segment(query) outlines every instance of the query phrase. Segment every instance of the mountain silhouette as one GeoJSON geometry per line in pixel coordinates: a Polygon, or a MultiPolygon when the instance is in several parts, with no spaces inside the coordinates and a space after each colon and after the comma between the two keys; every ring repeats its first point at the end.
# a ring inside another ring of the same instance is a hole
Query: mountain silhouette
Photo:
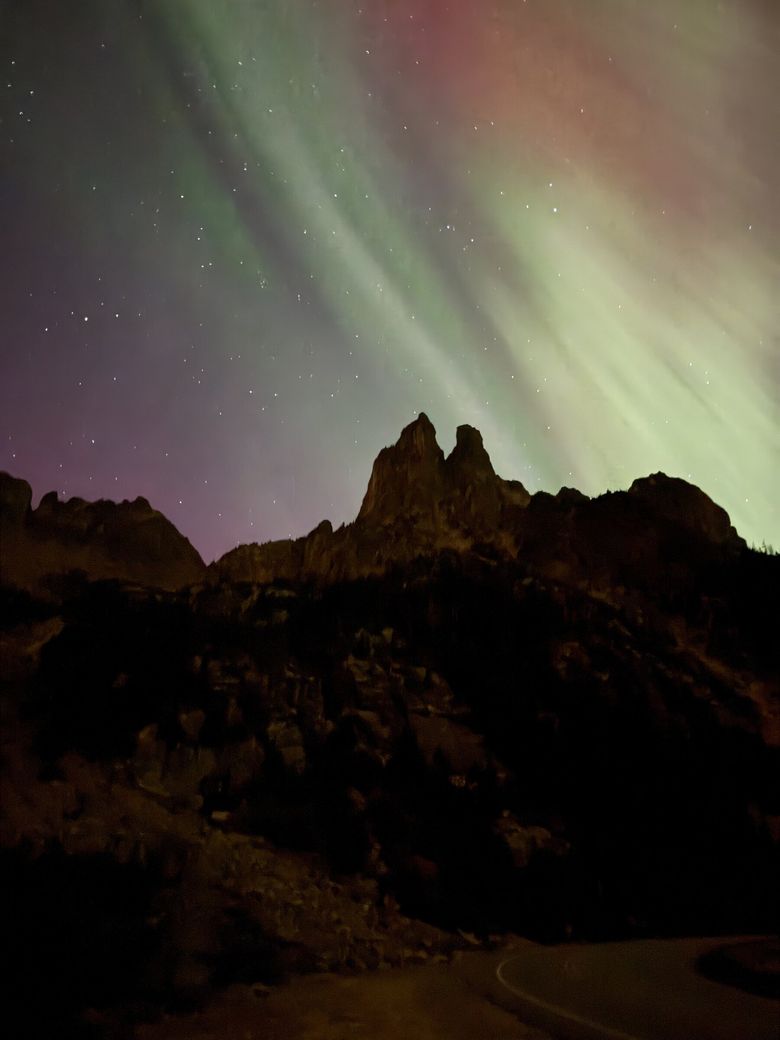
{"type": "Polygon", "coordinates": [[[737,555],[746,547],[730,523],[727,513],[694,485],[659,473],[635,481],[628,491],[604,494],[594,500],[566,487],[553,496],[543,491],[531,496],[519,481],[504,480],[495,472],[476,428],[459,426],[455,447],[446,459],[437,442],[434,428],[424,413],[403,430],[397,442],[379,453],[356,521],[333,531],[327,520],[304,538],[239,546],[211,565],[210,574],[221,580],[266,581],[275,579],[328,581],[350,579],[383,573],[387,568],[448,549],[458,551],[489,550],[508,560],[519,560],[539,574],[580,583],[645,587],[660,583],[690,588],[703,568],[737,555]]]}
{"type": "Polygon", "coordinates": [[[658,473],[591,500],[574,489],[535,493],[496,474],[477,430],[462,425],[446,458],[424,414],[377,456],[358,516],[335,531],[327,520],[303,538],[240,546],[207,568],[187,540],[143,499],[115,504],[45,496],[34,511],[27,482],[0,474],[0,741],[0,858],[6,877],[4,912],[17,946],[8,992],[44,1035],[97,1009],[110,1020],[206,1002],[228,984],[274,984],[288,972],[350,972],[448,957],[465,946],[495,946],[509,932],[544,941],[770,932],[780,916],[776,878],[780,875],[780,557],[748,549],[721,508],[693,484],[658,473]]]}

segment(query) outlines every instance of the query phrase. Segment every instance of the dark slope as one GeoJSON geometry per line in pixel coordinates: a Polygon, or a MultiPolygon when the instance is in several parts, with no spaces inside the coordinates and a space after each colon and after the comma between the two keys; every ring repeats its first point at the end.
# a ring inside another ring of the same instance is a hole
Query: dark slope
{"type": "Polygon", "coordinates": [[[38,590],[43,589],[59,576],[78,570],[91,580],[114,578],[173,590],[200,580],[206,567],[199,554],[173,524],[141,497],[119,503],[103,500],[91,503],[79,498],[60,501],[55,491],[45,494],[35,511],[31,507],[31,487],[24,481],[0,472],[0,579],[2,583],[38,590]]]}

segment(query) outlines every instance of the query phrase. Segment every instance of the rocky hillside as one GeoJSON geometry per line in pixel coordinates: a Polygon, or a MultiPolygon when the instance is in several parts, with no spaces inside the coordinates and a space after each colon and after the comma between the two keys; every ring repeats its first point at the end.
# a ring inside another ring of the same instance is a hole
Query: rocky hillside
{"type": "Polygon", "coordinates": [[[91,580],[110,578],[173,589],[201,580],[205,567],[202,559],[186,538],[143,498],[117,503],[104,500],[92,503],[76,497],[61,502],[53,491],[43,496],[36,510],[31,508],[32,493],[29,483],[0,472],[0,576],[2,583],[43,591],[61,575],[80,570],[91,580]]]}
{"type": "Polygon", "coordinates": [[[504,480],[495,473],[478,431],[466,425],[458,428],[455,449],[445,458],[428,417],[423,414],[403,430],[396,444],[380,451],[357,520],[335,531],[326,520],[304,538],[237,547],[211,566],[208,577],[217,580],[263,582],[279,579],[324,583],[384,573],[388,568],[445,550],[476,551],[486,549],[509,561],[521,560],[525,566],[548,578],[607,589],[620,585],[645,589],[695,587],[702,569],[736,556],[746,548],[724,511],[695,486],[660,473],[635,481],[628,491],[606,494],[592,500],[572,489],[530,496],[520,482],[504,480]]]}
{"type": "MultiPolygon", "coordinates": [[[[73,574],[41,585],[8,582],[20,561],[4,566],[0,605],[2,730],[0,842],[7,877],[5,913],[18,937],[12,991],[20,1005],[39,1009],[41,1034],[67,1020],[77,1031],[199,1003],[230,983],[272,985],[289,971],[359,970],[450,956],[459,946],[496,942],[509,931],[543,940],[771,930],[777,926],[780,825],[779,557],[748,550],[723,511],[694,486],[660,475],[636,481],[629,490],[590,500],[571,490],[533,496],[495,474],[477,432],[462,426],[455,450],[445,459],[424,416],[378,457],[359,517],[336,532],[323,524],[303,540],[240,548],[181,585],[174,564],[163,582],[157,556],[148,585],[141,580],[142,539],[116,544],[105,526],[84,522],[59,560],[117,558],[126,544],[132,584],[121,571],[73,574]]],[[[42,522],[16,484],[7,484],[4,524],[25,529],[23,545],[42,522]]],[[[51,512],[145,516],[187,553],[147,507],[49,503],[51,512]]]]}

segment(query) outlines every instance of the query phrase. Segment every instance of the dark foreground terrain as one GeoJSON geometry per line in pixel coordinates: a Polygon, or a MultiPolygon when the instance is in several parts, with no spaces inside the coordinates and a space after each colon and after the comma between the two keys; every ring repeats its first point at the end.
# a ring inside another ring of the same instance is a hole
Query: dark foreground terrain
{"type": "MultiPolygon", "coordinates": [[[[571,491],[536,496],[494,474],[477,432],[462,427],[453,454],[445,461],[423,416],[378,458],[356,523],[334,531],[326,523],[299,541],[240,548],[207,569],[187,541],[146,503],[44,503],[33,511],[25,482],[0,477],[2,511],[2,810],[0,828],[5,934],[13,936],[8,994],[29,1036],[162,1036],[160,1014],[204,1014],[237,991],[285,1006],[281,980],[337,972],[339,989],[373,968],[377,1002],[404,992],[381,980],[420,964],[445,966],[464,949],[496,948],[512,933],[546,943],[660,936],[762,934],[777,930],[780,865],[780,708],[777,646],[780,557],[750,550],[706,494],[660,474],[593,501],[571,491]]],[[[346,1036],[323,1011],[324,1021],[288,1035],[346,1036]]]]}

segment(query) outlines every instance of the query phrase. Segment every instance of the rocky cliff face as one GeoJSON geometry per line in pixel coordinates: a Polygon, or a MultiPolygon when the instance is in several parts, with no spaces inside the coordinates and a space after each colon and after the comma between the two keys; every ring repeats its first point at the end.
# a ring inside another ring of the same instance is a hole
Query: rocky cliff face
{"type": "Polygon", "coordinates": [[[254,581],[286,580],[327,582],[384,573],[388,568],[449,549],[467,551],[488,549],[507,560],[519,560],[539,575],[588,585],[640,587],[695,585],[701,569],[743,551],[744,543],[730,524],[728,515],[696,487],[661,473],[635,481],[629,491],[603,495],[593,500],[567,487],[554,496],[543,492],[530,496],[521,483],[497,476],[477,430],[465,425],[458,428],[456,446],[446,459],[437,442],[434,427],[424,413],[404,429],[395,445],[383,449],[376,460],[357,520],[334,532],[326,520],[306,538],[237,547],[212,565],[209,575],[217,580],[254,581]]]}
{"type": "Polygon", "coordinates": [[[60,502],[55,491],[45,494],[36,510],[31,509],[31,487],[24,481],[0,472],[0,577],[3,583],[29,588],[39,588],[53,577],[80,570],[90,580],[110,578],[173,589],[198,581],[206,570],[202,559],[186,538],[143,498],[117,503],[103,500],[91,503],[79,498],[60,502]]]}
{"type": "Polygon", "coordinates": [[[456,446],[446,459],[436,440],[435,430],[427,416],[423,413],[403,430],[395,445],[382,449],[376,459],[361,508],[355,521],[333,532],[327,520],[306,537],[292,541],[241,546],[225,555],[211,567],[210,574],[218,579],[264,581],[277,578],[326,582],[383,573],[389,567],[446,549],[467,550],[482,542],[512,553],[513,534],[519,515],[531,498],[520,482],[503,480],[495,473],[478,431],[467,425],[458,428],[456,446]]]}

